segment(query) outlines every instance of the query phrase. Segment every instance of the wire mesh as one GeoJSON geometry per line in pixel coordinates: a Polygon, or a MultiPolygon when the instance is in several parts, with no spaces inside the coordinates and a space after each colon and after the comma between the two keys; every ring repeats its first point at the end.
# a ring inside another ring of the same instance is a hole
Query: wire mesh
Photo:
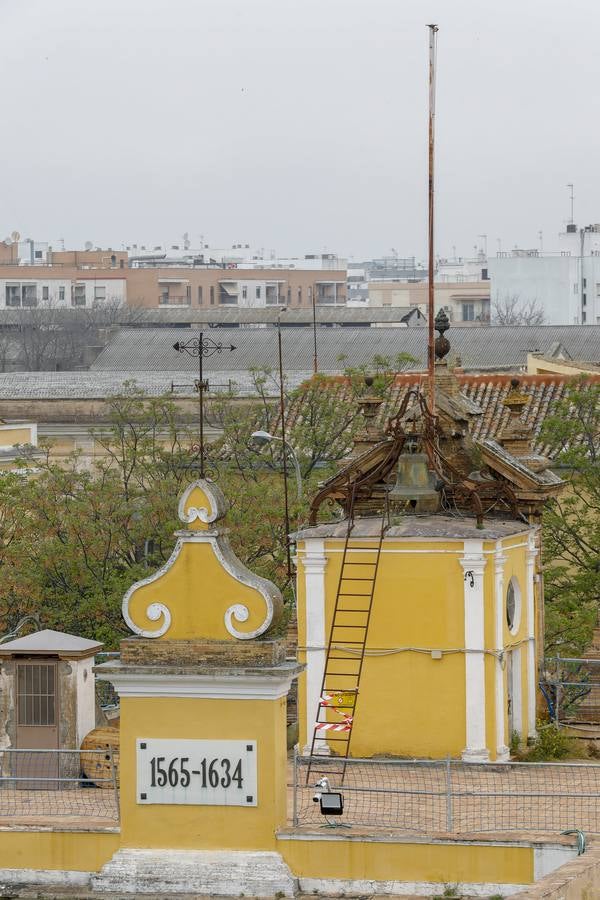
{"type": "Polygon", "coordinates": [[[541,689],[547,703],[550,716],[556,723],[579,723],[589,725],[600,725],[600,659],[583,659],[554,657],[544,660],[544,677],[540,684],[541,689]]]}
{"type": "Polygon", "coordinates": [[[119,804],[117,774],[118,761],[108,750],[75,750],[0,749],[0,821],[5,824],[5,820],[31,822],[59,817],[83,818],[88,823],[92,820],[98,824],[114,824],[119,821],[119,804]]]}
{"type": "Polygon", "coordinates": [[[345,760],[323,757],[298,757],[294,769],[294,825],[324,825],[324,819],[314,798],[317,793],[316,782],[327,776],[332,791],[341,790],[344,800],[343,822],[357,826],[400,830],[419,833],[460,833],[533,831],[555,833],[575,827],[590,833],[600,833],[600,764],[526,763],[467,763],[457,760],[345,760]]]}

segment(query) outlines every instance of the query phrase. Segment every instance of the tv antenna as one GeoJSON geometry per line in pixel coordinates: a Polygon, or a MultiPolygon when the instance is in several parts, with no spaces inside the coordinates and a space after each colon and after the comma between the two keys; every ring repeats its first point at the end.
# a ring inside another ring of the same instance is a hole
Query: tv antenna
{"type": "Polygon", "coordinates": [[[574,225],[574,184],[572,183],[567,184],[567,188],[569,188],[570,210],[570,215],[569,224],[574,225]]]}
{"type": "Polygon", "coordinates": [[[87,251],[91,251],[93,248],[93,243],[90,241],[86,241],[84,245],[85,250],[87,251]]]}

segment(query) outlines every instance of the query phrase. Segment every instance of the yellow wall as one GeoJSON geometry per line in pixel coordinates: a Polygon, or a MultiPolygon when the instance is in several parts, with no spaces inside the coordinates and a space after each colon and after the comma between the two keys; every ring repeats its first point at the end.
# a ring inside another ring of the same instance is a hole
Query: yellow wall
{"type": "Polygon", "coordinates": [[[23,830],[13,831],[2,827],[0,831],[0,868],[12,869],[16,868],[46,870],[60,870],[90,872],[97,872],[113,855],[119,847],[120,837],[118,833],[110,832],[45,831],[23,830]]]}
{"type": "MultiPolygon", "coordinates": [[[[459,756],[464,749],[466,737],[465,654],[460,652],[445,654],[438,661],[428,652],[407,651],[365,657],[352,737],[352,755],[358,757],[385,754],[427,757],[459,756]]],[[[373,651],[397,648],[458,649],[465,648],[464,573],[459,561],[464,553],[463,541],[418,542],[386,540],[381,557],[369,630],[368,649],[373,651]]],[[[522,734],[527,734],[527,603],[526,533],[505,539],[502,545],[506,559],[501,613],[504,623],[504,647],[521,647],[521,688],[522,734]],[[510,577],[517,577],[521,593],[521,616],[518,632],[512,635],[506,623],[505,598],[510,577]]],[[[487,562],[484,572],[484,647],[491,652],[496,649],[495,541],[484,541],[483,550],[487,562]]],[[[343,541],[325,541],[326,642],[329,635],[342,558],[343,541]]],[[[497,740],[495,706],[496,657],[491,653],[485,654],[486,742],[492,761],[496,756],[497,740]]],[[[304,543],[299,541],[298,629],[300,649],[306,645],[305,584],[303,564],[304,543]]],[[[310,745],[312,734],[306,734],[306,675],[302,675],[299,694],[300,746],[310,745]]],[[[350,582],[346,590],[361,590],[360,582],[350,582]]],[[[307,652],[299,650],[299,662],[306,662],[307,652]]],[[[505,712],[505,741],[509,740],[505,712]]],[[[333,712],[327,718],[340,721],[333,712]]],[[[353,636],[349,630],[344,637],[351,640],[353,636]]]]}
{"type": "Polygon", "coordinates": [[[510,884],[528,884],[533,882],[533,849],[529,847],[499,846],[451,843],[402,843],[370,841],[363,838],[359,840],[279,840],[278,848],[295,876],[310,878],[393,881],[439,882],[443,883],[474,882],[510,884]]]}
{"type": "Polygon", "coordinates": [[[32,439],[32,428],[29,426],[20,426],[17,425],[9,427],[4,427],[0,428],[0,447],[12,447],[18,444],[22,444],[31,443],[32,439]]]}
{"type": "Polygon", "coordinates": [[[273,849],[275,845],[275,830],[286,823],[286,732],[285,697],[275,701],[259,700],[230,701],[187,698],[125,698],[121,702],[121,806],[123,846],[133,848],[273,849]],[[249,808],[236,807],[136,804],[136,740],[144,738],[195,739],[244,739],[257,741],[258,806],[249,808]]]}

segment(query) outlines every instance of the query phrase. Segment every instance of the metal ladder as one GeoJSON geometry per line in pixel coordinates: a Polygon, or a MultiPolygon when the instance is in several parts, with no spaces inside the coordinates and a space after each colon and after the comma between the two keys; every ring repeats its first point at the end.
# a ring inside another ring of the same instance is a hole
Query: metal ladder
{"type": "MultiPolygon", "coordinates": [[[[382,516],[381,527],[376,545],[365,543],[365,539],[351,539],[354,526],[352,501],[349,517],[321,687],[310,752],[312,757],[318,754],[317,743],[325,740],[334,744],[335,758],[344,761],[348,758],[356,712],[361,677],[382,546],[387,524],[387,509],[382,516]]],[[[311,760],[307,772],[307,782],[315,763],[311,760]]],[[[342,779],[346,766],[343,761],[340,773],[342,779]]],[[[333,772],[329,763],[326,771],[333,772]]]]}

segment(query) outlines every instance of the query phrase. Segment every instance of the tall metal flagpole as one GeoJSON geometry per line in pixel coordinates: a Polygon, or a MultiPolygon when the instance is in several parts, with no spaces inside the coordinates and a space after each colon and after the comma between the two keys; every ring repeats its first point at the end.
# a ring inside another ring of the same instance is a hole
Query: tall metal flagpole
{"type": "Polygon", "coordinates": [[[288,579],[292,580],[293,574],[291,562],[290,537],[290,525],[288,491],[287,452],[287,448],[285,424],[285,409],[282,342],[281,316],[282,309],[279,314],[277,323],[278,337],[278,353],[280,388],[280,414],[281,424],[282,456],[284,487],[284,509],[285,527],[286,533],[285,537],[286,549],[287,571],[288,579]]]}
{"type": "Polygon", "coordinates": [[[428,375],[431,412],[435,415],[435,347],[434,334],[435,330],[434,281],[435,274],[434,267],[434,172],[435,120],[436,53],[438,25],[430,24],[429,29],[429,168],[428,191],[428,375]]]}

